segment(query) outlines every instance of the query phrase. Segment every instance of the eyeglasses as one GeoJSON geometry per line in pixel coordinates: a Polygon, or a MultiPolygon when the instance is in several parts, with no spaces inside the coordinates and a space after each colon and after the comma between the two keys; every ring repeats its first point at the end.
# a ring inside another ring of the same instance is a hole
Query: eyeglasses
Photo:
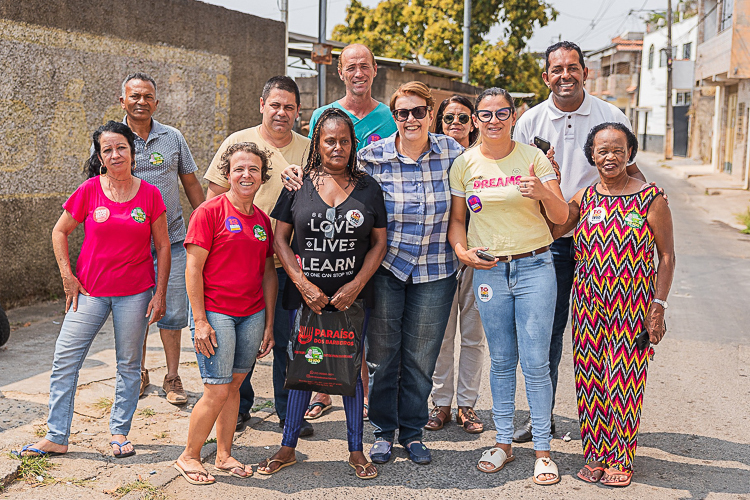
{"type": "Polygon", "coordinates": [[[326,219],[329,224],[321,224],[321,228],[324,232],[324,236],[328,239],[334,239],[335,229],[336,208],[332,207],[326,209],[326,219]]]}
{"type": "Polygon", "coordinates": [[[448,113],[444,115],[442,119],[444,124],[449,125],[453,123],[455,118],[457,117],[460,124],[467,124],[470,120],[470,115],[463,113],[456,115],[448,113]]]}
{"type": "Polygon", "coordinates": [[[493,115],[496,116],[499,121],[505,121],[511,117],[512,111],[510,107],[497,109],[494,113],[489,110],[477,110],[476,115],[478,119],[482,122],[491,122],[493,115]]]}
{"type": "Polygon", "coordinates": [[[417,120],[423,119],[431,108],[425,105],[426,106],[419,106],[409,109],[395,109],[392,114],[395,120],[402,122],[407,121],[410,114],[417,120]]]}

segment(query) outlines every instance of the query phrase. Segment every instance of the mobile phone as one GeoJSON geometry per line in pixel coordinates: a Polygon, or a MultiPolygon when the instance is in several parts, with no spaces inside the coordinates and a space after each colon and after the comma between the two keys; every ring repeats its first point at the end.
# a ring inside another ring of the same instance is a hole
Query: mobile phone
{"type": "Polygon", "coordinates": [[[648,331],[644,329],[643,331],[638,334],[635,338],[635,342],[638,349],[642,351],[650,346],[650,339],[648,331]]]}
{"type": "Polygon", "coordinates": [[[477,257],[478,257],[483,260],[493,262],[495,261],[496,257],[489,253],[482,250],[477,250],[476,253],[477,257]]]}
{"type": "Polygon", "coordinates": [[[550,142],[538,136],[535,136],[533,140],[534,145],[540,149],[545,154],[548,152],[551,146],[550,142]]]}

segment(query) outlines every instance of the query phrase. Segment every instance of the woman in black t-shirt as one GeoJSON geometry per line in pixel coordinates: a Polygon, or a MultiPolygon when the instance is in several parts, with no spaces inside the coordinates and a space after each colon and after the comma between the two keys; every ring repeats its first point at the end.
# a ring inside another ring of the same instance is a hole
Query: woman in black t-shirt
{"type": "MultiPolygon", "coordinates": [[[[285,309],[296,310],[304,301],[316,314],[326,307],[345,311],[356,299],[363,299],[366,310],[371,304],[370,279],[386,254],[386,228],[387,218],[383,195],[379,184],[356,166],[356,140],[352,121],[342,110],[332,108],[323,112],[314,129],[308,163],[303,170],[303,187],[296,192],[283,190],[271,215],[277,222],[273,247],[294,286],[285,287],[283,305],[285,309]]],[[[311,391],[290,390],[281,449],[271,458],[259,464],[258,473],[272,474],[284,467],[296,463],[295,451],[301,423],[311,396],[311,391]]],[[[363,416],[363,391],[361,378],[358,377],[355,397],[343,397],[347,420],[347,433],[350,454],[349,461],[359,478],[370,479],[377,476],[377,469],[364,457],[362,444],[363,416]]]]}

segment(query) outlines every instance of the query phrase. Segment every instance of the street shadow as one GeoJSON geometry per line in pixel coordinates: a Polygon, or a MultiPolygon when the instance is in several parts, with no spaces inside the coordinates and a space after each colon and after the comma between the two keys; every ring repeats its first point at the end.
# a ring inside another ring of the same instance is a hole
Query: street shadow
{"type": "Polygon", "coordinates": [[[734,461],[750,466],[750,445],[736,443],[724,440],[692,434],[684,434],[660,432],[662,433],[639,433],[638,440],[638,445],[658,449],[671,454],[704,461],[734,461]]]}

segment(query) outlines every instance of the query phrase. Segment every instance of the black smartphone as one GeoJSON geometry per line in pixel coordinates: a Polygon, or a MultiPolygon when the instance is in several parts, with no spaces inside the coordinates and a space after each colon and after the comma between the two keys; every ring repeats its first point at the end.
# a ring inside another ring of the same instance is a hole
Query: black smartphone
{"type": "Polygon", "coordinates": [[[535,146],[539,148],[545,154],[548,152],[551,146],[550,142],[538,136],[535,136],[533,140],[535,146]]]}
{"type": "Polygon", "coordinates": [[[477,250],[476,255],[481,259],[487,261],[493,262],[495,261],[496,257],[489,253],[482,250],[477,250]]]}
{"type": "Polygon", "coordinates": [[[635,337],[635,342],[638,349],[642,351],[650,346],[650,339],[648,331],[645,329],[635,337]]]}

